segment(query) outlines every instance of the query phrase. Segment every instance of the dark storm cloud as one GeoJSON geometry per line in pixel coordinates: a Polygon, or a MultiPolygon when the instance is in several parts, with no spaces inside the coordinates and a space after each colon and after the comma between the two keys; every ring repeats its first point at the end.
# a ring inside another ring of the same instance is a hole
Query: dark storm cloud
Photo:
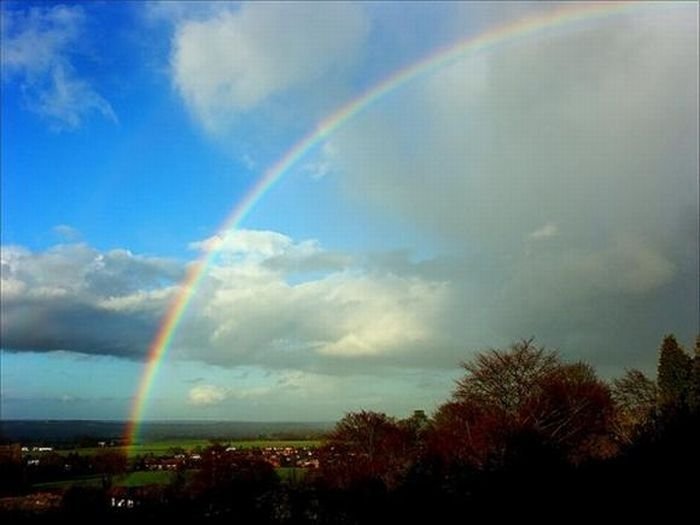
{"type": "MultiPolygon", "coordinates": [[[[659,10],[652,13],[641,10],[545,37],[538,36],[465,57],[397,95],[401,102],[359,116],[333,137],[326,162],[333,163],[348,194],[439,238],[450,257],[416,266],[423,278],[449,281],[455,303],[444,321],[455,348],[461,340],[465,349],[478,349],[536,335],[540,342],[560,348],[574,358],[591,359],[595,364],[618,371],[627,366],[653,367],[658,344],[665,332],[673,332],[689,343],[698,331],[699,262],[698,257],[698,19],[684,10],[659,10]]],[[[397,257],[385,264],[407,265],[397,257]]],[[[435,350],[444,358],[446,350],[435,350]]]]}
{"type": "Polygon", "coordinates": [[[14,351],[41,351],[66,350],[91,354],[102,354],[138,358],[144,354],[159,322],[170,294],[169,288],[182,277],[182,268],[173,262],[162,259],[140,257],[123,250],[114,250],[102,253],[84,244],[57,245],[44,252],[34,252],[18,247],[2,247],[2,348],[14,351]]]}

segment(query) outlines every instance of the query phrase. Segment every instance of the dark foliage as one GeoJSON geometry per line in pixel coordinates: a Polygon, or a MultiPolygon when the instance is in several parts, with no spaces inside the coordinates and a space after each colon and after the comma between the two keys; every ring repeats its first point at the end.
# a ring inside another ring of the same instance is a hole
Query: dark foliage
{"type": "Polygon", "coordinates": [[[690,387],[692,360],[679,344],[673,335],[669,335],[664,338],[660,351],[657,376],[660,406],[663,411],[668,412],[682,411],[686,409],[690,387]]]}

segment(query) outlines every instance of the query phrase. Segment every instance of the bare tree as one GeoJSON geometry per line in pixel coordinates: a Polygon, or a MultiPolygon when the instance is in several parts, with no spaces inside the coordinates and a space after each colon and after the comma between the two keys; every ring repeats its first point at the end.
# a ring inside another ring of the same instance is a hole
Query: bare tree
{"type": "Polygon", "coordinates": [[[554,352],[535,347],[532,339],[513,344],[508,351],[493,349],[477,355],[472,361],[463,362],[462,366],[467,374],[458,382],[454,397],[457,401],[469,401],[496,408],[505,414],[515,415],[523,404],[541,384],[542,380],[554,372],[560,365],[559,356],[554,352]]]}
{"type": "Polygon", "coordinates": [[[556,353],[534,345],[532,340],[523,340],[504,350],[492,349],[476,356],[473,360],[462,364],[466,374],[457,384],[453,397],[453,406],[447,405],[439,412],[440,418],[436,420],[436,429],[451,432],[468,423],[462,440],[457,442],[462,451],[483,462],[485,453],[492,458],[505,456],[511,443],[525,435],[534,436],[543,445],[557,450],[572,461],[579,461],[593,455],[606,455],[610,452],[607,440],[613,407],[608,387],[596,377],[592,368],[582,363],[564,364],[556,353]],[[486,451],[464,446],[468,443],[486,443],[486,451]],[[460,421],[448,421],[450,415],[460,421]]]}

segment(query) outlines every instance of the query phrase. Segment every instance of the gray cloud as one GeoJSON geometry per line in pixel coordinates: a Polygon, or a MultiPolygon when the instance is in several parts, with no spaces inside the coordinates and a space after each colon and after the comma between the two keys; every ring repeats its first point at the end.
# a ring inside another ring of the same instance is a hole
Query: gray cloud
{"type": "Polygon", "coordinates": [[[347,193],[364,202],[369,199],[384,213],[388,210],[412,226],[439,238],[462,266],[438,261],[422,265],[424,278],[439,277],[451,283],[463,316],[450,321],[452,337],[484,346],[533,335],[580,358],[591,358],[602,367],[652,366],[659,339],[670,330],[689,341],[698,329],[698,19],[681,10],[640,11],[550,35],[540,34],[518,44],[467,57],[394,96],[393,100],[358,118],[332,138],[326,162],[332,163],[347,193]]]}
{"type": "Polygon", "coordinates": [[[2,345],[9,350],[27,350],[38,351],[67,350],[92,354],[107,354],[129,357],[141,357],[148,346],[176,282],[183,276],[182,268],[168,260],[136,256],[124,250],[114,250],[102,253],[84,244],[56,245],[45,252],[32,252],[21,247],[5,246],[2,250],[2,345]]]}

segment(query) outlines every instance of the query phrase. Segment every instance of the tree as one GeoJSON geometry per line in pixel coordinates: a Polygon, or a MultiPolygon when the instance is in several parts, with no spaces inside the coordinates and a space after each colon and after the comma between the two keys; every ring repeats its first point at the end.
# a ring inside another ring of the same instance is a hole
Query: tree
{"type": "Polygon", "coordinates": [[[496,446],[501,440],[495,438],[498,427],[498,423],[493,413],[480,404],[464,400],[447,402],[440,407],[433,418],[426,438],[428,451],[448,464],[467,465],[483,468],[492,455],[496,446]]]}
{"type": "Polygon", "coordinates": [[[626,371],[622,377],[613,380],[611,391],[616,410],[615,423],[615,433],[619,440],[626,444],[632,443],[639,433],[649,427],[653,422],[657,409],[658,390],[656,382],[649,378],[639,370],[633,369],[626,371]]]}
{"type": "Polygon", "coordinates": [[[398,421],[398,426],[406,439],[407,445],[411,449],[412,453],[418,453],[423,447],[424,438],[431,422],[423,410],[415,410],[413,414],[409,417],[398,421]]]}
{"type": "Polygon", "coordinates": [[[514,416],[545,377],[553,373],[560,365],[560,360],[556,353],[535,347],[531,338],[513,344],[508,351],[492,349],[485,353],[478,354],[472,361],[461,363],[467,374],[458,382],[454,397],[457,401],[476,402],[496,409],[505,415],[514,416]]]}
{"type": "Polygon", "coordinates": [[[690,377],[690,382],[688,396],[688,404],[690,411],[694,414],[700,415],[700,335],[698,335],[695,342],[694,355],[691,368],[690,377]]]}
{"type": "Polygon", "coordinates": [[[592,455],[605,455],[608,445],[604,446],[612,418],[612,402],[608,387],[596,377],[592,368],[582,363],[564,364],[556,353],[533,345],[533,340],[522,340],[504,351],[495,349],[478,355],[471,361],[461,364],[467,373],[457,384],[452,402],[460,406],[445,407],[441,418],[458,417],[458,421],[444,421],[437,427],[452,430],[468,424],[469,433],[463,439],[476,443],[473,435],[487,435],[488,451],[469,450],[462,442],[463,451],[457,455],[468,454],[482,462],[485,451],[494,462],[502,461],[511,453],[514,443],[534,440],[573,461],[580,461],[592,455]]]}
{"type": "Polygon", "coordinates": [[[613,405],[610,391],[606,384],[599,380],[591,366],[583,363],[561,364],[556,370],[545,376],[524,405],[520,417],[525,427],[532,430],[548,445],[562,452],[572,461],[579,462],[591,457],[607,456],[611,453],[609,435],[613,414],[613,405]]]}
{"type": "Polygon", "coordinates": [[[659,395],[659,403],[664,411],[671,413],[681,410],[687,406],[688,396],[689,391],[692,360],[680,346],[673,335],[668,335],[664,338],[660,351],[657,376],[659,395]]]}
{"type": "Polygon", "coordinates": [[[198,469],[193,477],[192,492],[196,501],[204,504],[213,513],[222,516],[230,516],[235,514],[237,523],[257,523],[262,521],[257,503],[262,496],[279,486],[279,478],[271,464],[258,455],[252,454],[240,454],[233,451],[228,451],[225,445],[215,442],[202,450],[198,469]]]}
{"type": "Polygon", "coordinates": [[[418,435],[426,429],[429,423],[429,419],[423,410],[415,410],[413,414],[409,417],[398,422],[400,425],[408,430],[408,431],[418,435]]]}
{"type": "Polygon", "coordinates": [[[103,487],[106,488],[112,485],[113,476],[126,472],[128,461],[125,453],[117,450],[103,450],[94,455],[93,465],[96,472],[102,474],[102,479],[103,487]]]}
{"type": "Polygon", "coordinates": [[[7,444],[0,442],[0,497],[15,492],[20,492],[24,487],[26,480],[25,462],[22,457],[21,446],[19,443],[7,444]]]}
{"type": "Polygon", "coordinates": [[[393,419],[382,413],[363,410],[346,414],[336,425],[322,451],[322,476],[333,485],[347,486],[361,480],[372,479],[380,480],[386,485],[394,485],[411,462],[412,442],[410,433],[393,419]]]}

